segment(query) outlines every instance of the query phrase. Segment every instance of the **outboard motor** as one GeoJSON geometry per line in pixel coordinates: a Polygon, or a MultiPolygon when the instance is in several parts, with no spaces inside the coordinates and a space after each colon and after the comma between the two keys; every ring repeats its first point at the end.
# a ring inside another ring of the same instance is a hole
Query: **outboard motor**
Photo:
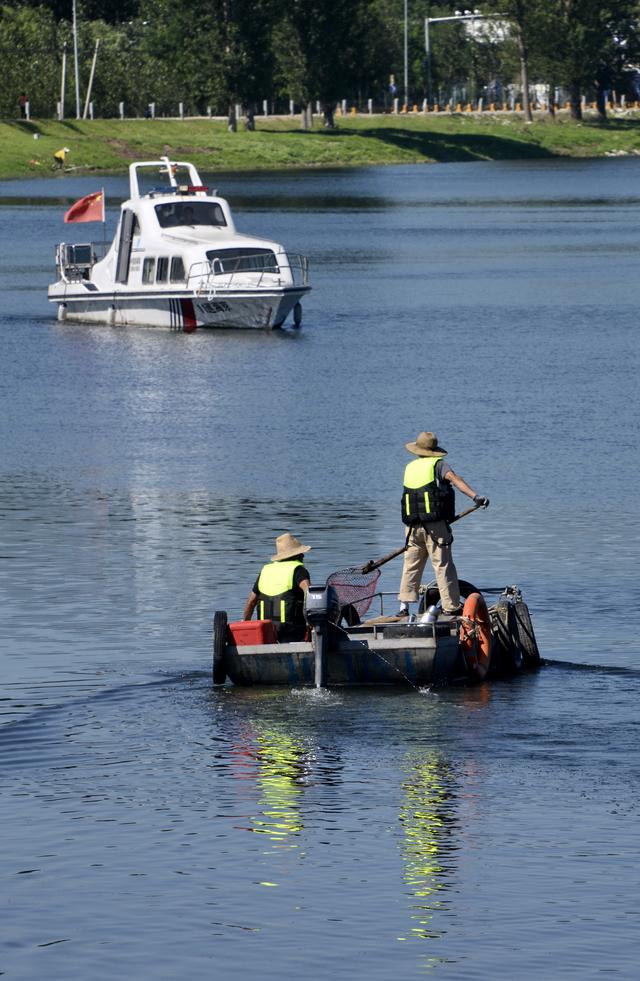
{"type": "Polygon", "coordinates": [[[326,663],[330,640],[330,634],[334,629],[340,617],[340,605],[337,593],[334,586],[310,586],[306,593],[304,610],[306,619],[312,630],[312,640],[315,658],[315,688],[326,687],[326,663]]]}
{"type": "Polygon", "coordinates": [[[336,625],[340,617],[340,605],[337,593],[334,586],[309,586],[305,599],[304,611],[307,622],[311,627],[317,627],[329,623],[336,625]]]}

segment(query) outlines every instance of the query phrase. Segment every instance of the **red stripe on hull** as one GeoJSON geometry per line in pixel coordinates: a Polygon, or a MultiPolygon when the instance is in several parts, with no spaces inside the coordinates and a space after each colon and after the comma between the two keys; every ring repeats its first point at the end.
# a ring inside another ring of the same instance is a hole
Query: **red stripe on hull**
{"type": "Polygon", "coordinates": [[[197,326],[197,320],[195,314],[193,301],[189,298],[181,298],[180,302],[182,311],[183,321],[183,332],[192,332],[196,330],[197,326]]]}

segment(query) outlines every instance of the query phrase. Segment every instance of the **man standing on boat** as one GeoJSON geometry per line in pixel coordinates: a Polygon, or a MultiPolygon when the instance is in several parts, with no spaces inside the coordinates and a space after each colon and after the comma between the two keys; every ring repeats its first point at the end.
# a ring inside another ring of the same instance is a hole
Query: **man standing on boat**
{"type": "Polygon", "coordinates": [[[453,537],[449,524],[455,516],[455,502],[454,487],[472,499],[475,504],[487,508],[490,499],[479,495],[455,472],[444,458],[448,452],[438,444],[437,436],[430,432],[421,432],[414,442],[405,444],[407,450],[418,458],[405,467],[402,503],[402,520],[409,528],[399,595],[400,607],[399,616],[409,616],[409,603],[418,602],[421,579],[427,559],[431,559],[444,613],[454,615],[462,611],[457,573],[451,553],[453,537]]]}
{"type": "Polygon", "coordinates": [[[304,599],[310,583],[310,576],[303,563],[303,555],[312,547],[303,545],[296,537],[287,532],[282,534],[276,538],[276,554],[271,557],[271,562],[264,566],[245,604],[243,615],[243,620],[250,620],[255,609],[258,608],[258,619],[272,619],[276,625],[279,642],[303,640],[306,632],[306,622],[304,616],[304,599]]]}

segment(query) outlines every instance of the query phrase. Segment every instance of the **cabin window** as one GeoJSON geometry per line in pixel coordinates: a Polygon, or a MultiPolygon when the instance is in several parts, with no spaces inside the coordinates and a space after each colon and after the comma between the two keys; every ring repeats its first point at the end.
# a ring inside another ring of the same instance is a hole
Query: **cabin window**
{"type": "Polygon", "coordinates": [[[161,228],[200,226],[224,227],[227,223],[221,205],[214,202],[198,200],[177,200],[174,202],[159,204],[155,206],[156,215],[161,228]]]}
{"type": "Polygon", "coordinates": [[[155,262],[155,258],[145,258],[143,263],[142,278],[142,283],[153,283],[154,279],[155,262]]]}
{"type": "Polygon", "coordinates": [[[68,252],[68,262],[77,265],[92,265],[92,250],[91,245],[79,244],[67,246],[68,252]]]}
{"type": "Polygon", "coordinates": [[[206,254],[210,262],[213,272],[220,272],[231,273],[240,271],[265,272],[278,273],[278,266],[275,254],[269,250],[250,248],[223,249],[208,250],[206,254]]]}
{"type": "Polygon", "coordinates": [[[171,282],[184,282],[186,278],[184,263],[182,257],[178,256],[171,257],[170,278],[171,282]]]}
{"type": "Polygon", "coordinates": [[[157,259],[156,274],[156,282],[167,282],[168,277],[169,261],[168,257],[161,257],[157,259]]]}

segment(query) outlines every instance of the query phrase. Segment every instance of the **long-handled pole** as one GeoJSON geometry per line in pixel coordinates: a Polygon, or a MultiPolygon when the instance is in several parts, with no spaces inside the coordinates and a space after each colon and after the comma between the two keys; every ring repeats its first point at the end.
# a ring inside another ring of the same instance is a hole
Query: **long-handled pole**
{"type": "MultiPolygon", "coordinates": [[[[372,560],[362,566],[361,570],[362,574],[366,574],[380,567],[406,551],[408,543],[408,540],[405,545],[389,553],[378,560],[372,560]]],[[[480,508],[484,505],[477,504],[469,508],[454,516],[448,524],[451,524],[480,508]]]]}

